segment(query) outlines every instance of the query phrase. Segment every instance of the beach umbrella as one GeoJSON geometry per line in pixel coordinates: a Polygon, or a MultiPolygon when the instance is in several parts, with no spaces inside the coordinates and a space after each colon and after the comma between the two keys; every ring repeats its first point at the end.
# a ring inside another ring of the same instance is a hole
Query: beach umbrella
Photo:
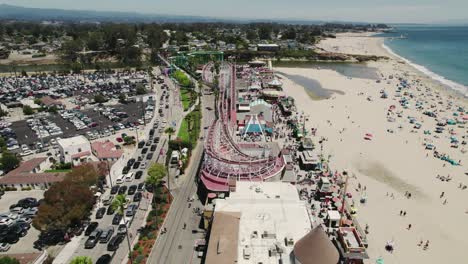
{"type": "Polygon", "coordinates": [[[384,259],[381,257],[380,257],[376,260],[376,264],[384,264],[384,259]]]}

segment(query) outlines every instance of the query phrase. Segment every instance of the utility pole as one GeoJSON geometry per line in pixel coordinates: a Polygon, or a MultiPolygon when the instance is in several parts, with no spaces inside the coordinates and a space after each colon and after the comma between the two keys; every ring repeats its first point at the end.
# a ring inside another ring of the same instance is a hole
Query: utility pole
{"type": "Polygon", "coordinates": [[[107,166],[109,181],[111,189],[113,187],[112,183],[111,172],[109,162],[107,159],[106,162],[107,166]]]}

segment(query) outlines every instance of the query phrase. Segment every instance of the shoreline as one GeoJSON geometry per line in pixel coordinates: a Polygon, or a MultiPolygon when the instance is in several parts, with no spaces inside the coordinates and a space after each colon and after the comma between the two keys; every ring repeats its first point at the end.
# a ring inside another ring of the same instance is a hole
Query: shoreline
{"type": "MultiPolygon", "coordinates": [[[[437,120],[424,114],[425,110],[435,112],[439,120],[461,118],[467,109],[466,98],[454,95],[455,91],[447,89],[409,65],[391,56],[390,60],[367,63],[377,69],[380,81],[361,78],[351,78],[330,69],[273,67],[283,79],[283,91],[294,99],[299,113],[310,117],[305,129],[317,129],[316,135],[311,137],[314,143],[322,142],[316,151],[322,152],[326,156],[330,155],[330,167],[339,172],[346,170],[351,174],[348,190],[353,196],[347,201],[355,204],[358,211],[356,216],[362,227],[369,224],[370,232],[367,236],[369,243],[368,251],[370,258],[363,263],[370,264],[380,257],[384,258],[386,263],[418,263],[437,264],[445,261],[458,262],[465,258],[462,250],[468,246],[468,242],[460,230],[466,225],[468,208],[464,201],[468,200],[468,190],[460,189],[459,185],[468,185],[467,171],[468,158],[462,145],[453,149],[450,138],[455,137],[461,140],[466,134],[465,124],[447,125],[444,133],[436,133],[437,120]],[[298,75],[318,81],[324,89],[339,90],[345,94],[332,94],[329,99],[317,100],[310,99],[306,88],[280,73],[298,75]],[[429,143],[437,147],[437,153],[443,153],[460,162],[462,166],[454,166],[434,155],[434,151],[425,147],[429,143]],[[389,241],[395,242],[395,251],[391,253],[385,250],[385,244],[389,241]],[[421,240],[430,240],[430,248],[425,250],[417,246],[421,240]],[[370,141],[363,138],[368,133],[374,135],[370,141]],[[400,78],[405,80],[406,88],[402,88],[400,78]],[[362,196],[367,198],[366,203],[359,203],[362,196]],[[358,186],[366,186],[366,191],[360,190],[358,186]],[[450,177],[450,183],[440,177],[450,177]],[[412,198],[406,197],[408,192],[412,193],[412,198]],[[421,124],[416,130],[414,123],[421,124]],[[466,110],[458,112],[459,106],[466,110]],[[407,212],[403,217],[401,211],[407,212]],[[457,116],[451,115],[457,111],[457,116]]],[[[380,44],[382,40],[374,37],[350,38],[344,37],[325,43],[329,48],[360,52],[386,52],[380,44]]]]}
{"type": "Polygon", "coordinates": [[[461,96],[468,97],[468,87],[462,84],[456,82],[434,72],[430,70],[430,69],[423,65],[418,64],[398,54],[388,46],[385,44],[385,40],[383,38],[382,44],[382,48],[386,50],[388,54],[398,59],[404,61],[408,65],[412,67],[419,72],[425,75],[433,80],[450,89],[460,94],[461,96]]]}

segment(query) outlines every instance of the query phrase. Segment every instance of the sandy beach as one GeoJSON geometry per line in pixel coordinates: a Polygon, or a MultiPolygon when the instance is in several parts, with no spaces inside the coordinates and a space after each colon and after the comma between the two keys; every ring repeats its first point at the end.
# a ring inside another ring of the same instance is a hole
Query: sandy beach
{"type": "Polygon", "coordinates": [[[331,155],[330,164],[333,169],[340,171],[347,170],[352,175],[349,190],[358,209],[357,217],[363,227],[369,225],[369,260],[365,263],[374,263],[378,257],[383,257],[387,263],[461,263],[465,261],[464,249],[468,247],[465,225],[468,221],[468,190],[462,187],[468,185],[467,155],[465,151],[466,129],[465,124],[445,125],[442,133],[435,133],[437,123],[448,119],[461,120],[468,106],[466,99],[446,90],[439,84],[391,54],[382,47],[383,39],[360,34],[343,34],[334,39],[323,40],[318,46],[323,50],[343,53],[388,56],[388,60],[368,63],[370,67],[375,67],[381,77],[380,81],[348,77],[327,69],[301,68],[275,68],[276,73],[282,78],[283,88],[286,94],[295,98],[297,108],[310,118],[306,129],[317,128],[317,134],[313,138],[320,152],[319,138],[324,138],[323,155],[331,155]],[[301,76],[316,80],[325,89],[336,91],[327,99],[313,100],[303,87],[286,78],[284,74],[301,76]],[[384,248],[388,241],[394,241],[395,249],[391,254],[384,248]],[[458,166],[441,159],[441,154],[448,155],[458,166]],[[397,86],[402,85],[400,78],[406,81],[407,87],[397,91],[397,86]],[[437,114],[437,120],[422,113],[427,111],[437,114]],[[367,203],[361,205],[358,200],[363,196],[367,196],[367,203]],[[371,140],[364,140],[365,134],[371,134],[371,140]],[[365,187],[365,191],[357,190],[359,184],[365,187]],[[425,145],[433,145],[436,149],[427,149],[425,145]],[[387,96],[382,99],[383,91],[387,96]],[[428,241],[428,247],[423,249],[428,241]]]}

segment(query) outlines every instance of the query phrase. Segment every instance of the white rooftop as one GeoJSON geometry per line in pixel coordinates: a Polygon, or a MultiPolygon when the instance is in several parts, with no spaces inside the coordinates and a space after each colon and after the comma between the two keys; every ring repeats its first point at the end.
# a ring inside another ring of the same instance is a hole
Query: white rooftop
{"type": "Polygon", "coordinates": [[[68,138],[65,138],[57,140],[57,143],[64,148],[71,146],[83,145],[84,144],[89,144],[89,142],[87,138],[81,135],[77,136],[68,138]]]}
{"type": "Polygon", "coordinates": [[[308,215],[305,202],[300,200],[297,190],[294,186],[288,183],[280,182],[237,182],[236,191],[230,193],[230,197],[216,200],[215,212],[240,212],[239,233],[237,263],[242,264],[252,263],[275,264],[279,263],[281,257],[283,264],[291,263],[289,256],[293,249],[294,244],[311,230],[311,222],[308,215]],[[269,250],[277,248],[283,251],[281,253],[269,255],[269,250]],[[285,239],[289,240],[291,243],[286,246],[285,239]],[[245,251],[250,257],[246,259],[245,251]]]}

